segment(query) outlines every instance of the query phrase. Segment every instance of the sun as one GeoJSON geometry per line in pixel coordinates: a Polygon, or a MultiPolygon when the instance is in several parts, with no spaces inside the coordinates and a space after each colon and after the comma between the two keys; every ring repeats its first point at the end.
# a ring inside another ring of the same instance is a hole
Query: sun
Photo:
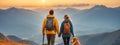
{"type": "Polygon", "coordinates": [[[42,3],[43,1],[43,3],[47,1],[45,0],[41,0],[42,3]]]}

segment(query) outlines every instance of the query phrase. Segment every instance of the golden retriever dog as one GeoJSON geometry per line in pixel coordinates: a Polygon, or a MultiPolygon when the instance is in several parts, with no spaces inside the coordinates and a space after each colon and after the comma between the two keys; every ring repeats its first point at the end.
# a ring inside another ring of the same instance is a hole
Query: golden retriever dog
{"type": "Polygon", "coordinates": [[[72,43],[72,45],[81,45],[79,39],[77,37],[73,37],[71,41],[72,43]]]}

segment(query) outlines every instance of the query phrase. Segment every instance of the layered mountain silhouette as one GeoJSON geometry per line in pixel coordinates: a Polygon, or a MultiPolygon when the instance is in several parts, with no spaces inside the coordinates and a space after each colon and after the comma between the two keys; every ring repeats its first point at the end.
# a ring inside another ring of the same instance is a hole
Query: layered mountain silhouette
{"type": "Polygon", "coordinates": [[[7,37],[7,36],[0,32],[0,45],[27,45],[27,44],[15,42],[7,37]]]}
{"type": "MultiPolygon", "coordinates": [[[[118,30],[116,31],[107,33],[93,34],[89,35],[79,36],[78,37],[82,45],[120,45],[119,41],[120,43],[120,37],[119,33],[120,35],[120,30],[118,30]]],[[[63,43],[59,44],[57,45],[63,45],[63,43]]]]}
{"type": "Polygon", "coordinates": [[[89,35],[81,36],[79,37],[82,44],[85,45],[115,45],[115,44],[119,45],[120,43],[117,42],[120,42],[119,38],[120,40],[120,36],[119,33],[120,35],[120,30],[118,30],[113,32],[107,33],[97,34],[89,35]]]}
{"type": "Polygon", "coordinates": [[[38,44],[34,42],[29,40],[25,40],[15,36],[11,35],[9,35],[7,36],[2,33],[0,33],[0,45],[38,45],[38,44]]]}
{"type": "Polygon", "coordinates": [[[9,8],[5,10],[0,10],[0,26],[1,24],[0,29],[1,32],[5,32],[12,35],[16,35],[20,37],[32,38],[31,35],[31,34],[35,35],[33,34],[36,33],[40,27],[40,23],[43,23],[39,21],[43,20],[40,18],[43,16],[39,15],[39,13],[29,10],[18,8],[12,7],[10,8],[9,8]]]}
{"type": "MultiPolygon", "coordinates": [[[[59,9],[55,9],[55,15],[58,19],[60,25],[61,21],[62,23],[63,17],[66,13],[67,14],[71,17],[73,23],[74,29],[74,31],[75,35],[79,36],[84,35],[94,34],[101,33],[110,32],[115,31],[115,30],[120,28],[120,7],[113,8],[109,8],[105,6],[101,5],[97,5],[89,9],[81,10],[73,8],[59,9]]],[[[0,9],[0,32],[5,32],[7,34],[15,35],[21,37],[19,38],[24,38],[24,37],[35,42],[40,43],[42,41],[41,28],[42,22],[45,16],[47,15],[49,10],[43,10],[35,11],[24,9],[13,7],[9,8],[4,10],[0,9]]]]}
{"type": "Polygon", "coordinates": [[[57,14],[55,14],[60,16],[57,18],[62,19],[59,17],[62,17],[66,14],[68,14],[72,19],[74,26],[74,31],[75,29],[77,33],[85,33],[83,34],[91,33],[89,34],[93,33],[91,34],[96,33],[111,32],[115,30],[115,29],[119,29],[120,27],[120,23],[119,25],[120,21],[120,9],[119,11],[120,7],[113,8],[109,8],[103,5],[97,5],[89,9],[83,10],[81,10],[73,8],[67,8],[62,10],[62,9],[58,11],[56,9],[57,13],[56,11],[57,14]]]}
{"type": "Polygon", "coordinates": [[[8,37],[12,40],[16,42],[22,43],[30,45],[40,45],[32,41],[23,39],[20,38],[12,35],[8,35],[8,37]]]}
{"type": "Polygon", "coordinates": [[[0,40],[9,41],[11,40],[6,36],[0,32],[0,40]]]}

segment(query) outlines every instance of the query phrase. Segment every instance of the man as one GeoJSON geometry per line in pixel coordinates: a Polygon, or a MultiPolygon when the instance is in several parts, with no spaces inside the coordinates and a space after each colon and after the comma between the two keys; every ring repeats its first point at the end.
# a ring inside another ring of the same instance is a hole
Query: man
{"type": "Polygon", "coordinates": [[[47,16],[44,20],[42,26],[42,31],[43,35],[46,34],[48,45],[54,45],[56,32],[58,35],[59,33],[59,27],[58,22],[55,16],[54,15],[54,10],[50,10],[48,15],[47,16]]]}

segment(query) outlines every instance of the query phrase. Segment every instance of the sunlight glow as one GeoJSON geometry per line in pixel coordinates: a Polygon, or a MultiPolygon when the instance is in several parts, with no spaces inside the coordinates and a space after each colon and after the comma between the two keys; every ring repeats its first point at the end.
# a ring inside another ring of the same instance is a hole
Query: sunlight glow
{"type": "Polygon", "coordinates": [[[49,8],[47,7],[52,8],[50,7],[57,8],[55,7],[60,8],[73,7],[77,8],[75,7],[80,8],[85,8],[85,9],[90,7],[90,8],[95,5],[105,5],[105,6],[114,8],[115,7],[119,7],[120,5],[120,0],[61,0],[63,1],[59,0],[0,0],[0,10],[1,8],[4,9],[10,7],[16,7],[29,8],[33,8],[31,9],[36,8],[40,8],[38,7],[42,8],[41,7],[45,8],[43,7],[47,8],[45,7],[49,8]],[[84,5],[84,4],[88,4],[89,5],[84,5]]]}
{"type": "Polygon", "coordinates": [[[45,3],[47,1],[45,0],[41,0],[41,2],[45,3]]]}

